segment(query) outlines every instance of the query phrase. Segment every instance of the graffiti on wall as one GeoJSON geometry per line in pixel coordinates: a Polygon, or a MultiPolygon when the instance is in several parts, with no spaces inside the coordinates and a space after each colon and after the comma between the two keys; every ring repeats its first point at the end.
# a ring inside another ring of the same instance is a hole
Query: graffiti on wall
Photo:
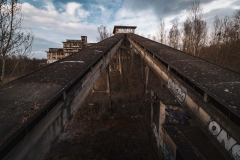
{"type": "Polygon", "coordinates": [[[152,126],[155,137],[156,139],[158,149],[159,147],[159,136],[156,125],[153,123],[153,126],[152,126]]]}
{"type": "Polygon", "coordinates": [[[189,115],[186,113],[182,112],[178,109],[173,109],[169,107],[168,107],[164,110],[166,110],[166,113],[165,124],[174,124],[172,123],[183,125],[190,125],[189,120],[190,119],[191,119],[190,115],[189,115]]]}
{"type": "Polygon", "coordinates": [[[174,160],[174,156],[172,152],[170,147],[165,143],[163,141],[163,147],[164,155],[166,160],[174,160]]]}
{"type": "Polygon", "coordinates": [[[184,102],[184,101],[186,97],[186,89],[178,83],[170,78],[168,80],[168,87],[174,94],[181,103],[184,102]]]}
{"type": "Polygon", "coordinates": [[[210,132],[220,143],[231,155],[235,160],[240,160],[240,145],[227,133],[216,121],[212,120],[209,123],[208,128],[210,132]]]}

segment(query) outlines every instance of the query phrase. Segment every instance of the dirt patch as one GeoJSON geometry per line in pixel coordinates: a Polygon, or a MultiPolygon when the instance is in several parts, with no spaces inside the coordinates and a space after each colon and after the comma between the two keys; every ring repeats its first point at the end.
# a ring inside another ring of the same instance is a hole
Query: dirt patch
{"type": "Polygon", "coordinates": [[[90,120],[88,121],[82,120],[78,126],[72,132],[74,135],[74,139],[65,140],[54,144],[46,160],[57,159],[80,159],[84,160],[95,159],[112,159],[116,160],[121,159],[147,159],[151,160],[155,159],[159,159],[157,152],[157,148],[154,144],[155,140],[152,136],[150,131],[150,127],[144,121],[144,119],[139,116],[138,117],[126,118],[115,118],[107,120],[90,120]]]}

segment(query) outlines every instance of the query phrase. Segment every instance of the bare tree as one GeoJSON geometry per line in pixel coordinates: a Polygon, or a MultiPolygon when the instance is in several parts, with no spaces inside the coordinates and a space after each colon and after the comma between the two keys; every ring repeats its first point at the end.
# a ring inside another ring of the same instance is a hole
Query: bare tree
{"type": "Polygon", "coordinates": [[[5,62],[7,57],[14,54],[17,55],[22,55],[26,56],[30,54],[31,54],[31,50],[34,36],[33,36],[32,32],[22,31],[21,24],[23,20],[23,18],[21,14],[21,5],[16,1],[18,0],[0,0],[0,57],[2,61],[2,71],[0,80],[3,81],[5,74],[5,62]]]}
{"type": "Polygon", "coordinates": [[[240,40],[240,8],[238,11],[237,9],[234,15],[234,27],[236,31],[236,35],[238,40],[240,40]]]}
{"type": "Polygon", "coordinates": [[[151,39],[151,34],[148,34],[147,38],[150,39],[151,39]]]}
{"type": "Polygon", "coordinates": [[[173,24],[172,28],[170,29],[168,37],[169,41],[169,46],[173,47],[173,48],[177,49],[179,48],[180,38],[180,33],[178,29],[178,23],[176,20],[173,24]]]}
{"type": "Polygon", "coordinates": [[[166,40],[166,36],[165,25],[165,21],[162,19],[160,19],[159,24],[157,29],[157,33],[158,41],[159,42],[164,44],[166,40]]]}
{"type": "Polygon", "coordinates": [[[187,18],[183,25],[183,34],[182,38],[183,37],[182,39],[183,47],[182,49],[184,52],[191,53],[192,43],[192,26],[191,22],[189,18],[187,18]]]}
{"type": "Polygon", "coordinates": [[[156,41],[156,36],[152,36],[152,40],[155,41],[156,41]]]}
{"type": "Polygon", "coordinates": [[[203,58],[221,65],[239,72],[240,70],[240,62],[239,64],[240,54],[239,52],[240,48],[240,10],[237,10],[232,18],[227,16],[222,19],[221,19],[217,16],[215,17],[214,22],[213,29],[211,33],[211,36],[210,45],[205,47],[203,52],[201,54],[201,58],[203,58]]]}
{"type": "Polygon", "coordinates": [[[200,7],[199,0],[195,0],[192,4],[191,9],[189,13],[189,15],[187,19],[184,23],[183,30],[184,34],[183,41],[183,46],[184,44],[183,50],[188,52],[194,55],[195,56],[199,56],[201,48],[205,46],[207,41],[207,25],[206,21],[202,19],[202,11],[200,7]]]}
{"type": "Polygon", "coordinates": [[[113,36],[113,34],[112,29],[109,29],[109,37],[113,36]]]}
{"type": "Polygon", "coordinates": [[[110,33],[108,30],[106,26],[101,25],[101,26],[97,28],[99,35],[99,37],[97,37],[97,41],[99,42],[111,36],[110,35],[109,33],[110,33]]]}
{"type": "Polygon", "coordinates": [[[223,38],[222,40],[222,38],[224,33],[223,32],[223,23],[221,19],[220,20],[218,16],[215,16],[214,20],[213,29],[211,35],[210,45],[212,49],[211,53],[212,52],[214,56],[215,61],[214,59],[215,64],[216,62],[217,64],[220,56],[220,51],[219,53],[221,46],[223,38]]]}

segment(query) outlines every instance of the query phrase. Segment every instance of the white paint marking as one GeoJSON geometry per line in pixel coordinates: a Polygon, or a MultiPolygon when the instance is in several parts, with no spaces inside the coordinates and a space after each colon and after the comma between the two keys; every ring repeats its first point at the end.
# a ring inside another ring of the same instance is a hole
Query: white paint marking
{"type": "Polygon", "coordinates": [[[84,61],[62,61],[64,62],[59,62],[62,63],[84,63],[84,61]]]}

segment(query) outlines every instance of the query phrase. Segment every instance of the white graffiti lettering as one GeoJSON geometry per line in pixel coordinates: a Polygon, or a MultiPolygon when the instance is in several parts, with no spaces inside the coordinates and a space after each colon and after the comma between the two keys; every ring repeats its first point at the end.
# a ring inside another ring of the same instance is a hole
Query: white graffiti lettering
{"type": "Polygon", "coordinates": [[[239,160],[240,158],[240,145],[236,145],[232,147],[232,153],[233,157],[235,160],[239,160]]]}
{"type": "Polygon", "coordinates": [[[214,121],[211,121],[208,126],[208,128],[210,132],[211,134],[212,132],[212,135],[216,136],[220,133],[221,129],[220,125],[214,121]]]}
{"type": "Polygon", "coordinates": [[[229,151],[232,147],[234,145],[237,143],[233,138],[229,136],[227,132],[224,130],[223,129],[217,137],[217,140],[221,143],[225,143],[222,145],[224,145],[226,150],[229,151]]]}
{"type": "Polygon", "coordinates": [[[184,101],[186,97],[186,89],[183,89],[183,87],[174,81],[170,78],[168,80],[168,88],[171,89],[171,90],[177,98],[181,103],[184,102],[184,101]]]}
{"type": "Polygon", "coordinates": [[[231,155],[234,159],[239,160],[240,158],[240,145],[238,145],[236,141],[216,122],[217,121],[211,120],[208,126],[208,128],[211,134],[217,138],[217,139],[220,143],[231,155]]]}

